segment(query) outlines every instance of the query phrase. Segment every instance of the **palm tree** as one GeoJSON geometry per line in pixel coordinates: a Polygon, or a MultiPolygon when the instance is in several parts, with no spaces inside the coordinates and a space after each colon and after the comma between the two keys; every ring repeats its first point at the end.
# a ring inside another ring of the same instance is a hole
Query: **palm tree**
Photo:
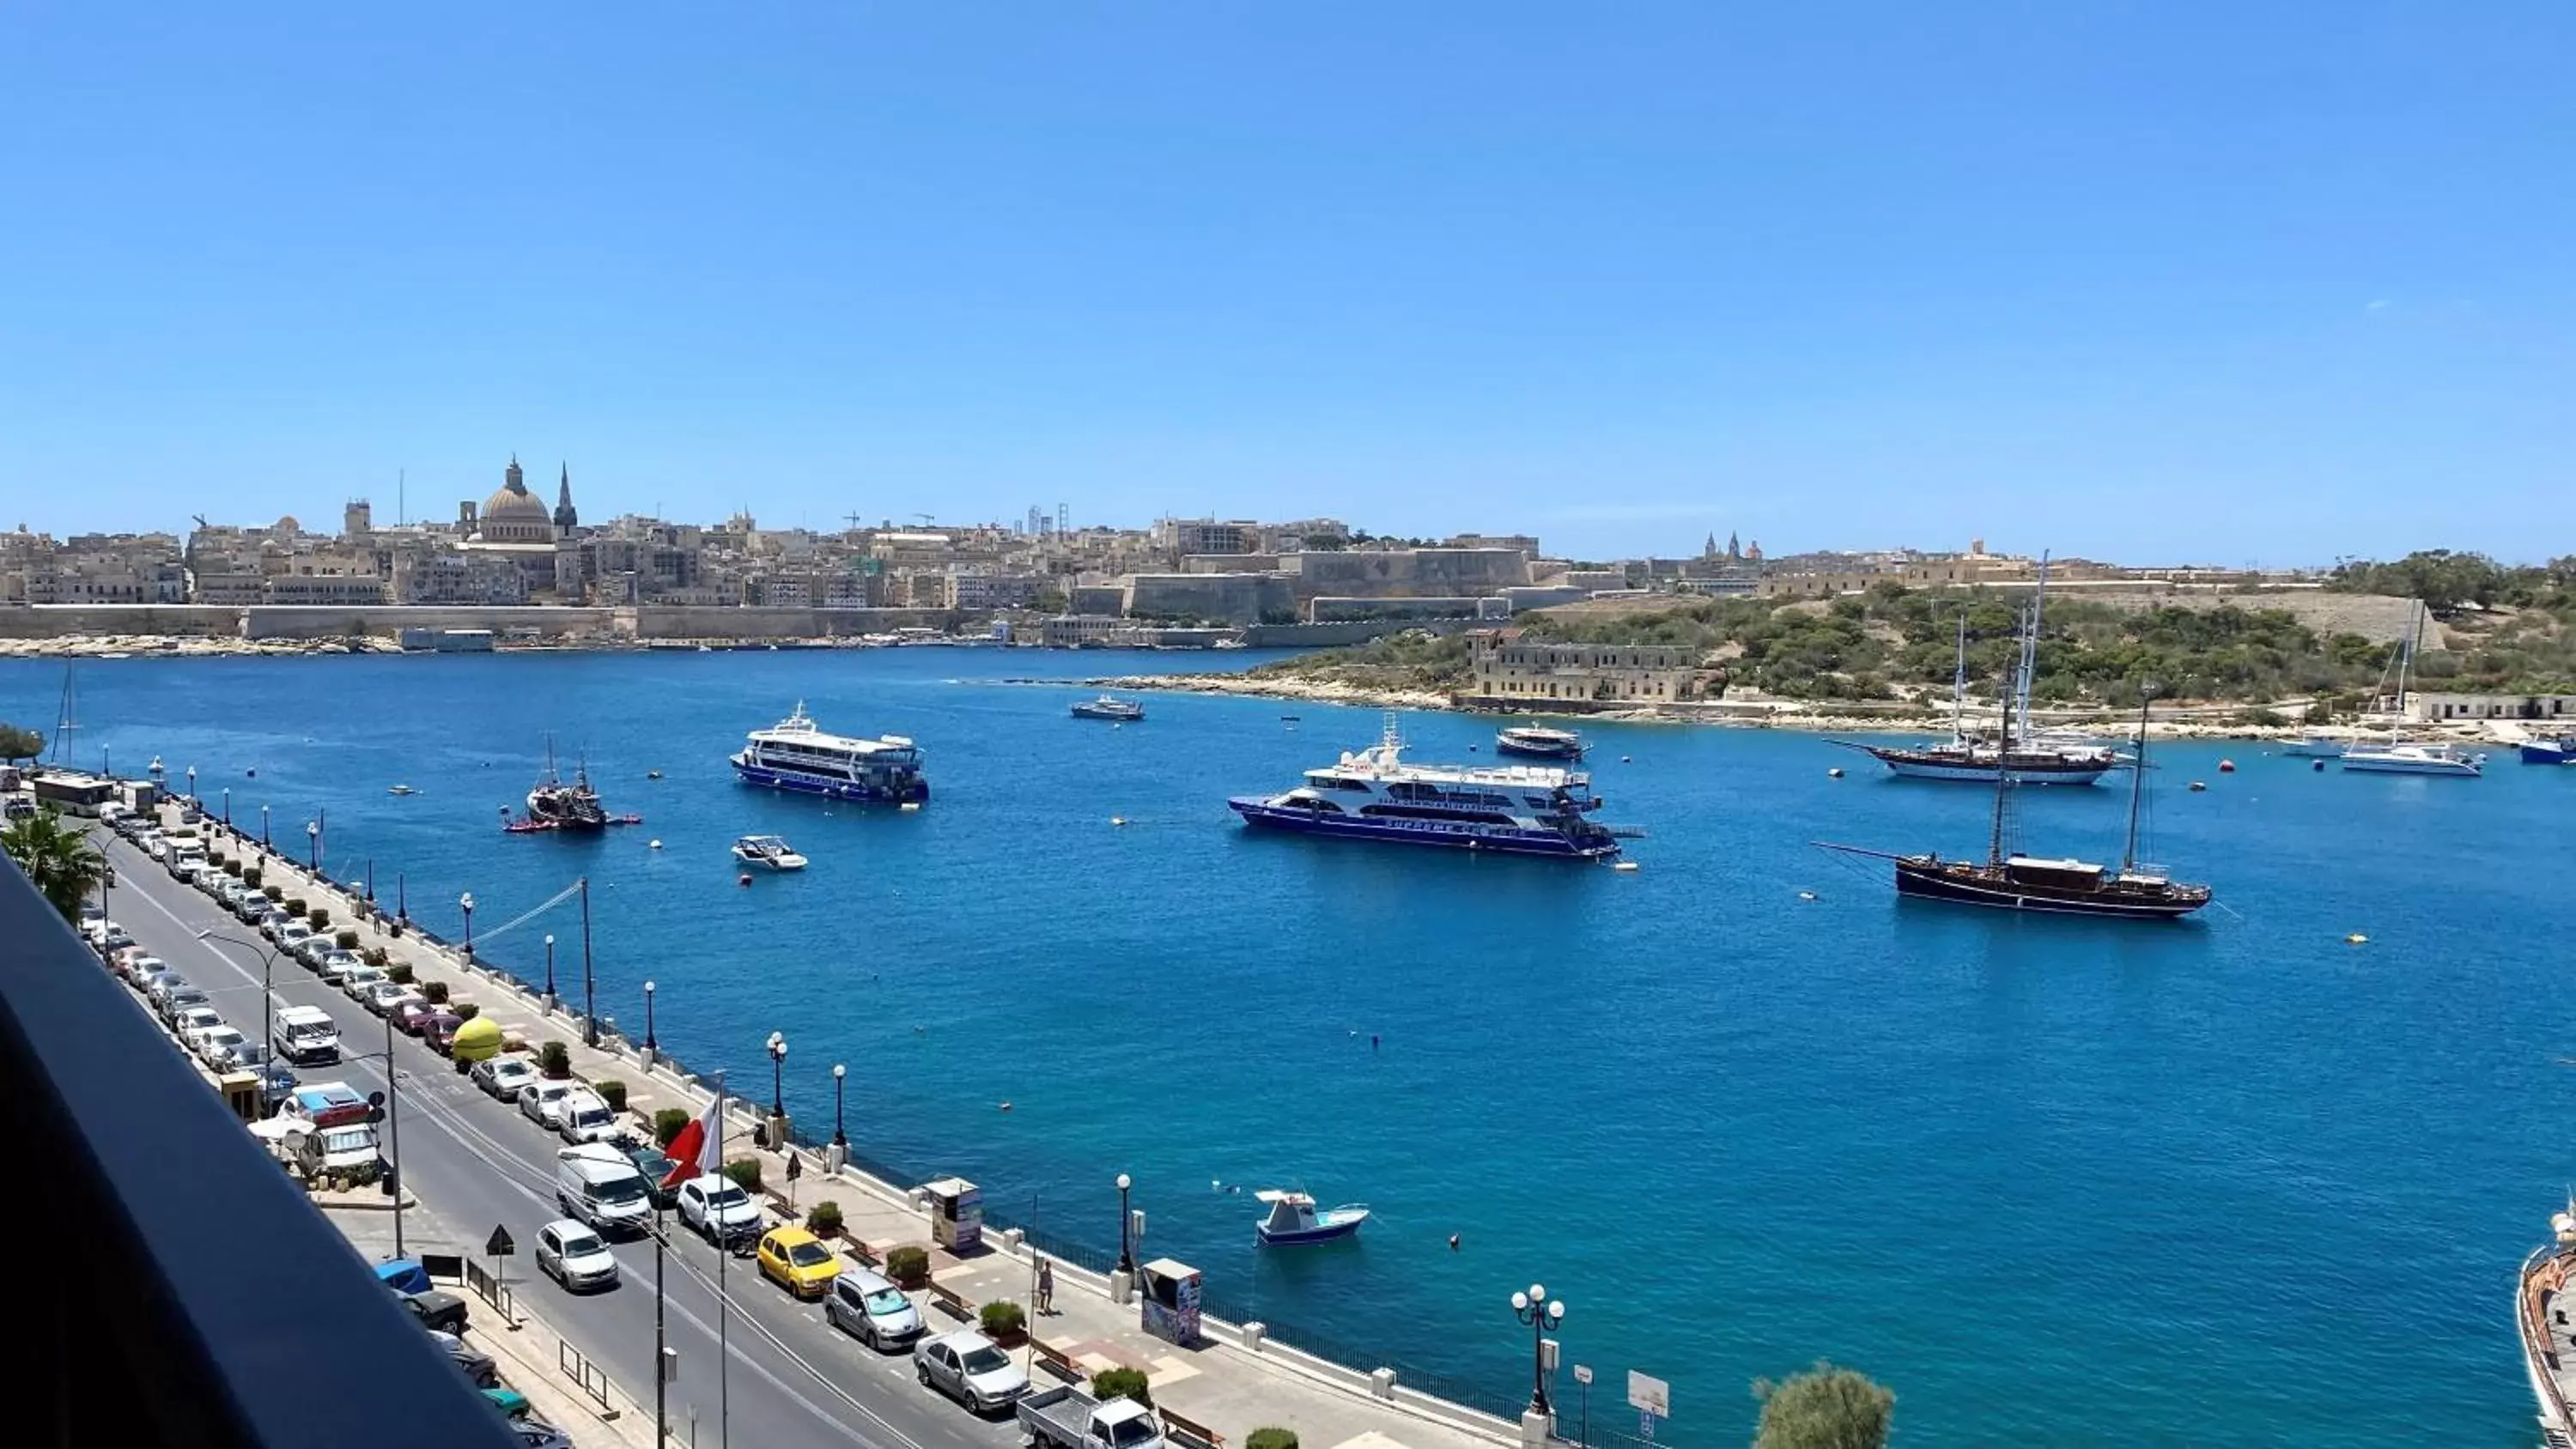
{"type": "Polygon", "coordinates": [[[108,862],[89,842],[83,832],[67,826],[59,812],[48,807],[37,814],[19,818],[0,830],[0,847],[67,921],[77,922],[82,905],[93,895],[108,872],[108,862]]]}

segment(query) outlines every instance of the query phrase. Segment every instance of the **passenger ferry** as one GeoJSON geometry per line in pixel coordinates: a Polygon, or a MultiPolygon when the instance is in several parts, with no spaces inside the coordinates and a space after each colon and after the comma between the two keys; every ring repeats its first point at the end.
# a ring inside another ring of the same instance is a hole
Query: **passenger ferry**
{"type": "Polygon", "coordinates": [[[1344,753],[1336,765],[1307,771],[1303,785],[1273,796],[1237,796],[1227,802],[1250,826],[1337,837],[1579,859],[1606,859],[1620,854],[1619,840],[1642,832],[1601,826],[1585,817],[1599,807],[1586,774],[1542,766],[1472,767],[1404,764],[1402,739],[1390,714],[1379,744],[1356,754],[1344,753]]]}
{"type": "Polygon", "coordinates": [[[739,778],[745,783],[848,800],[917,803],[928,800],[929,786],[922,774],[920,750],[910,738],[888,735],[873,740],[839,736],[821,731],[805,712],[801,700],[791,715],[772,728],[749,733],[745,748],[730,758],[739,778]]]}

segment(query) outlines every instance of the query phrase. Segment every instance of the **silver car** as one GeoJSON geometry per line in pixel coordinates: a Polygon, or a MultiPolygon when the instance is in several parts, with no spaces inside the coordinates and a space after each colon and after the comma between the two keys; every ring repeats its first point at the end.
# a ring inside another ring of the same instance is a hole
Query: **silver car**
{"type": "Polygon", "coordinates": [[[917,1376],[922,1384],[947,1394],[978,1414],[1005,1410],[1028,1392],[1028,1379],[1014,1359],[978,1330],[961,1330],[922,1340],[913,1351],[917,1376]]]}
{"type": "Polygon", "coordinates": [[[894,1283],[875,1272],[847,1267],[838,1275],[825,1299],[825,1316],[830,1323],[876,1349],[898,1348],[917,1339],[925,1327],[918,1309],[894,1283]]]}

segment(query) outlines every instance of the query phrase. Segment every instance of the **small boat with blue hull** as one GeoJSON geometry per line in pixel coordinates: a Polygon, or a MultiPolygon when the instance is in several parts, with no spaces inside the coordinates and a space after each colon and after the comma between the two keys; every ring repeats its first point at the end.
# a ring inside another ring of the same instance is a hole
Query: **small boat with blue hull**
{"type": "Polygon", "coordinates": [[[1104,694],[1095,700],[1077,702],[1070,707],[1073,718],[1128,722],[1141,721],[1146,715],[1141,704],[1104,694]]]}
{"type": "Polygon", "coordinates": [[[730,757],[739,778],[747,784],[853,801],[919,804],[930,795],[918,747],[909,738],[887,735],[871,740],[824,733],[806,714],[800,700],[793,713],[771,729],[751,732],[744,749],[730,757]]]}
{"type": "Polygon", "coordinates": [[[2527,740],[2519,746],[2519,758],[2524,764],[2556,765],[2576,764],[2576,735],[2550,739],[2527,740]]]}
{"type": "Polygon", "coordinates": [[[1347,1204],[1319,1210],[1310,1194],[1291,1190],[1264,1189],[1256,1193],[1257,1199],[1270,1205],[1269,1214],[1256,1226],[1259,1243],[1271,1246],[1301,1245],[1331,1241],[1354,1235],[1370,1214],[1365,1204],[1347,1204]]]}
{"type": "Polygon", "coordinates": [[[1331,837],[1589,860],[1616,857],[1622,840],[1643,832],[1599,825],[1586,817],[1600,806],[1585,774],[1542,766],[1476,767],[1408,764],[1402,760],[1403,744],[1391,715],[1379,744],[1356,754],[1345,753],[1336,765],[1307,771],[1303,785],[1276,795],[1234,797],[1227,803],[1250,826],[1331,837]]]}

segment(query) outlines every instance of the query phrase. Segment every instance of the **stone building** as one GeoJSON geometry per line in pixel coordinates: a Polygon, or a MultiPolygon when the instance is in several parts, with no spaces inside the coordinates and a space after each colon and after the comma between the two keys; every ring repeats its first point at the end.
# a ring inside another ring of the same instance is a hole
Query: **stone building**
{"type": "Polygon", "coordinates": [[[1657,703],[1690,698],[1696,682],[1696,652],[1687,646],[1582,644],[1527,641],[1519,629],[1479,630],[1467,635],[1473,680],[1468,693],[1478,700],[1527,705],[1538,702],[1657,703]]]}
{"type": "Polygon", "coordinates": [[[2494,719],[2542,721],[2560,724],[2576,723],[2576,695],[2514,695],[2451,693],[2416,691],[2408,696],[2407,713],[2410,718],[2433,722],[2494,719]]]}

